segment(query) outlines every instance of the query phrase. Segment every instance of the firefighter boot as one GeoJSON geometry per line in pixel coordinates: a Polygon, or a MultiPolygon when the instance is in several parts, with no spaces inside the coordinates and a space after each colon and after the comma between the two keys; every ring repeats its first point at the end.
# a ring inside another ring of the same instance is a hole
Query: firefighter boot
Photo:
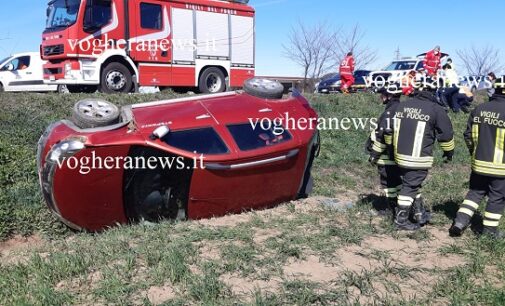
{"type": "Polygon", "coordinates": [[[397,230],[414,231],[419,229],[420,225],[416,223],[412,223],[409,219],[409,209],[398,207],[396,211],[396,213],[394,223],[397,230]]]}
{"type": "Polygon", "coordinates": [[[469,215],[458,212],[457,216],[449,230],[449,235],[452,237],[460,237],[466,229],[470,224],[471,218],[469,215]]]}
{"type": "Polygon", "coordinates": [[[485,226],[483,230],[482,235],[488,236],[495,239],[505,239],[505,233],[500,231],[499,231],[497,227],[493,227],[485,226]]]}
{"type": "Polygon", "coordinates": [[[431,212],[427,211],[423,201],[422,197],[419,197],[415,199],[415,200],[412,207],[413,220],[420,225],[423,226],[430,222],[431,220],[431,212]]]}

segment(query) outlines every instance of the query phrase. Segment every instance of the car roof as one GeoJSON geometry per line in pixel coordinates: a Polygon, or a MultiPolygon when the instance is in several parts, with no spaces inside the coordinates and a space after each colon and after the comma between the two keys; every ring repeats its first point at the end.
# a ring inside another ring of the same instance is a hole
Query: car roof
{"type": "Polygon", "coordinates": [[[13,54],[9,57],[13,57],[30,56],[39,57],[40,55],[40,53],[38,52],[22,52],[24,53],[19,53],[13,54]]]}

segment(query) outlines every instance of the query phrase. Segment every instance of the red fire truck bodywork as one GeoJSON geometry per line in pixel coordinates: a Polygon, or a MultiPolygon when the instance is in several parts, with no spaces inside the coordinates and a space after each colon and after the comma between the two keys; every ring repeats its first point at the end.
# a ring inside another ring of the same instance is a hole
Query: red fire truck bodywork
{"type": "Polygon", "coordinates": [[[105,92],[124,92],[133,90],[136,81],[141,86],[199,87],[202,92],[219,92],[231,87],[240,87],[245,80],[254,76],[254,9],[245,4],[226,1],[198,0],[69,0],[54,0],[49,3],[47,27],[43,34],[41,48],[41,57],[49,62],[44,66],[44,78],[46,83],[80,86],[97,86],[105,92]]]}

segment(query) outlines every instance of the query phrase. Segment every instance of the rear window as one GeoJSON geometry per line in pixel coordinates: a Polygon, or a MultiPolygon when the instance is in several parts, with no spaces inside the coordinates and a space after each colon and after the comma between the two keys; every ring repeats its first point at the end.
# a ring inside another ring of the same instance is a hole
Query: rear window
{"type": "Polygon", "coordinates": [[[259,126],[254,127],[249,123],[244,124],[232,125],[227,127],[241,151],[247,151],[272,146],[291,140],[292,138],[291,134],[286,130],[279,126],[266,130],[259,126]]]}
{"type": "Polygon", "coordinates": [[[228,149],[222,140],[213,128],[205,128],[201,129],[186,130],[171,132],[166,136],[162,140],[170,146],[190,152],[194,152],[201,154],[215,155],[229,153],[228,149]]]}

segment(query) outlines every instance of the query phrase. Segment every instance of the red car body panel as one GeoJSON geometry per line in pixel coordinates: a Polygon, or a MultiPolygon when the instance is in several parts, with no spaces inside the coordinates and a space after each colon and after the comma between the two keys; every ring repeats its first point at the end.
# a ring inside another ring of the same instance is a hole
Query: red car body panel
{"type": "Polygon", "coordinates": [[[303,97],[297,95],[281,100],[265,100],[243,93],[227,93],[223,95],[200,97],[196,96],[182,101],[164,101],[131,106],[131,119],[113,128],[84,130],[78,128],[70,122],[64,120],[50,126],[39,142],[38,161],[40,180],[45,199],[52,211],[67,224],[75,228],[95,231],[129,221],[128,215],[125,211],[125,172],[122,161],[113,169],[92,169],[85,175],[80,173],[78,168],[70,169],[66,163],[61,167],[53,167],[53,173],[48,170],[54,164],[49,161],[55,148],[70,139],[82,139],[84,147],[72,156],[79,160],[86,156],[91,161],[95,155],[103,158],[128,157],[134,147],[151,148],[159,152],[191,159],[198,158],[201,154],[190,152],[171,146],[159,139],[153,140],[150,136],[157,127],[164,125],[169,127],[171,132],[184,131],[207,127],[212,127],[220,137],[228,149],[227,153],[215,155],[205,155],[204,166],[217,163],[222,167],[234,165],[248,165],[247,167],[222,170],[196,168],[192,171],[188,188],[187,209],[186,216],[191,219],[205,218],[240,212],[244,210],[265,208],[294,199],[298,196],[311,152],[311,146],[316,134],[316,129],[292,129],[288,131],[292,137],[289,141],[248,151],[241,151],[227,127],[234,124],[249,124],[249,118],[278,118],[286,113],[295,119],[316,120],[317,116],[303,97]]]}

